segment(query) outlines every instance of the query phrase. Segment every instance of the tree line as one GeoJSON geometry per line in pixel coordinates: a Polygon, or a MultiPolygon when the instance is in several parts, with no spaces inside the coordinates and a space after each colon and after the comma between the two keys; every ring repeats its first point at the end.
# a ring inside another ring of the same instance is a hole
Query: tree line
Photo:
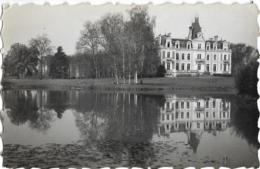
{"type": "MultiPolygon", "coordinates": [[[[58,48],[56,53],[50,62],[50,66],[49,77],[56,78],[68,78],[70,73],[68,64],[71,63],[71,64],[75,63],[78,67],[81,65],[81,72],[87,72],[85,77],[90,78],[115,78],[115,83],[118,84],[119,82],[130,83],[133,78],[136,84],[138,81],[138,77],[149,76],[155,76],[160,62],[158,55],[158,51],[159,47],[154,35],[155,19],[150,17],[148,13],[148,8],[144,6],[135,6],[127,12],[127,19],[120,13],[110,13],[104,16],[99,20],[95,22],[91,22],[87,21],[84,25],[76,45],[76,52],[73,56],[69,57],[63,52],[61,47],[58,48]]],[[[53,56],[53,47],[51,47],[51,42],[46,35],[42,35],[30,40],[28,46],[18,43],[12,45],[5,58],[4,65],[5,74],[11,76],[16,76],[19,78],[30,77],[37,74],[41,79],[43,76],[43,58],[47,56],[53,56]]]]}

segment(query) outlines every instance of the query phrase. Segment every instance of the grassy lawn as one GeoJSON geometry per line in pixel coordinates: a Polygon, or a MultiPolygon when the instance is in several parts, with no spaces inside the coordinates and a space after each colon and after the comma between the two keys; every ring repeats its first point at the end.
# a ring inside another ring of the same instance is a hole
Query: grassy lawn
{"type": "Polygon", "coordinates": [[[146,78],[142,79],[143,83],[141,84],[123,84],[122,82],[118,85],[114,84],[114,79],[41,79],[43,80],[35,79],[4,79],[2,83],[3,83],[4,88],[39,88],[62,89],[87,89],[116,90],[120,90],[143,91],[167,91],[165,92],[174,91],[191,92],[198,91],[202,92],[206,91],[207,92],[211,92],[236,93],[236,91],[233,77],[179,77],[177,78],[146,78]]]}

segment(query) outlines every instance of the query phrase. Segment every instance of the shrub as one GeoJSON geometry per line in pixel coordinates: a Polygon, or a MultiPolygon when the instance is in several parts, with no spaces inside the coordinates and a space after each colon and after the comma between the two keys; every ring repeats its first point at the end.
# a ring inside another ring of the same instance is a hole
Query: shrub
{"type": "Polygon", "coordinates": [[[203,75],[209,76],[210,74],[210,72],[204,72],[203,75]]]}
{"type": "Polygon", "coordinates": [[[251,60],[248,64],[244,65],[245,64],[241,64],[235,67],[235,83],[238,90],[240,94],[246,94],[254,96],[257,96],[257,82],[258,80],[257,75],[257,71],[259,63],[255,60],[251,60]]]}
{"type": "Polygon", "coordinates": [[[157,69],[157,77],[164,77],[164,76],[166,72],[165,67],[163,65],[159,65],[159,67],[157,69]]]}
{"type": "Polygon", "coordinates": [[[184,74],[177,74],[176,77],[191,77],[191,74],[186,74],[182,73],[184,74]]]}
{"type": "Polygon", "coordinates": [[[226,77],[231,77],[233,75],[229,74],[224,74],[214,73],[213,76],[226,77]]]}

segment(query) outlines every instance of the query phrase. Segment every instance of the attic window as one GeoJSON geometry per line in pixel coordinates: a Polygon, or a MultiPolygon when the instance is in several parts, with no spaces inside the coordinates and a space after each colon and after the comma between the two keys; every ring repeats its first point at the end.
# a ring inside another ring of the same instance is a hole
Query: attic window
{"type": "Polygon", "coordinates": [[[170,47],[170,42],[168,42],[167,45],[167,47],[170,47]]]}
{"type": "Polygon", "coordinates": [[[206,50],[210,50],[210,43],[208,41],[206,48],[206,50]]]}
{"type": "Polygon", "coordinates": [[[179,46],[179,42],[177,41],[175,46],[178,50],[179,46]]]}
{"type": "Polygon", "coordinates": [[[190,43],[187,44],[187,49],[190,49],[191,47],[190,43]]]}
{"type": "Polygon", "coordinates": [[[217,50],[217,44],[215,42],[214,46],[214,50],[217,50]]]}
{"type": "Polygon", "coordinates": [[[201,44],[198,44],[198,49],[201,49],[201,44]]]}

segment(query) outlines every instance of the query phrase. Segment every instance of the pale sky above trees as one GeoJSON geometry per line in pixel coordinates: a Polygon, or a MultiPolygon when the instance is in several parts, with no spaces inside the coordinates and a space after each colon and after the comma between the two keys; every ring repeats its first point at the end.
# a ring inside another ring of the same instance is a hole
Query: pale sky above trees
{"type": "MultiPolygon", "coordinates": [[[[80,32],[83,28],[84,23],[87,21],[97,21],[103,16],[108,13],[121,12],[125,14],[132,7],[128,5],[113,5],[109,4],[98,6],[92,6],[88,4],[70,6],[64,5],[52,6],[41,6],[29,5],[19,6],[15,5],[4,9],[3,21],[4,21],[3,33],[4,51],[7,52],[12,44],[18,42],[28,44],[28,41],[32,38],[42,34],[47,34],[55,47],[62,46],[64,50],[67,54],[73,54],[76,50],[76,43],[80,36],[80,32]]],[[[251,4],[243,5],[236,4],[234,5],[222,5],[218,4],[212,5],[178,5],[164,4],[162,5],[149,5],[149,13],[151,17],[156,17],[155,35],[167,33],[171,33],[175,38],[185,38],[188,34],[188,29],[195,16],[199,16],[200,24],[205,38],[209,38],[215,35],[219,35],[220,38],[236,43],[244,43],[256,47],[258,30],[257,21],[257,10],[256,6],[251,4]]]]}

